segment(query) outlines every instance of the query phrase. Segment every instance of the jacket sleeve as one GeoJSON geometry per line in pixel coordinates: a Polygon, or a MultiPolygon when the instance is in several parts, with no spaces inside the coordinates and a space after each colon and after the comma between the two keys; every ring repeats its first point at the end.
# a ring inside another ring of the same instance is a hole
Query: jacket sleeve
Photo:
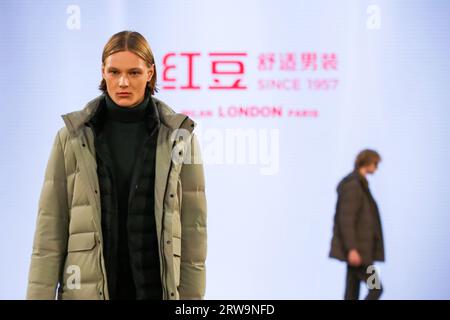
{"type": "Polygon", "coordinates": [[[346,252],[352,249],[357,249],[356,228],[356,224],[358,216],[358,212],[362,204],[362,200],[359,188],[356,181],[349,181],[343,185],[339,193],[339,197],[338,201],[339,203],[337,217],[338,227],[341,234],[346,252]]]}
{"type": "Polygon", "coordinates": [[[26,295],[27,299],[55,299],[55,294],[62,272],[67,246],[68,222],[68,215],[67,184],[64,155],[61,142],[60,133],[58,132],[55,138],[49,159],[46,168],[44,181],[39,200],[37,220],[30,266],[27,291],[26,295]]]}
{"type": "Polygon", "coordinates": [[[190,147],[191,163],[184,163],[181,170],[182,198],[181,217],[182,230],[180,284],[179,289],[180,299],[203,299],[205,294],[206,280],[206,268],[205,263],[207,251],[207,210],[203,166],[201,162],[200,148],[195,134],[192,134],[190,147]]]}

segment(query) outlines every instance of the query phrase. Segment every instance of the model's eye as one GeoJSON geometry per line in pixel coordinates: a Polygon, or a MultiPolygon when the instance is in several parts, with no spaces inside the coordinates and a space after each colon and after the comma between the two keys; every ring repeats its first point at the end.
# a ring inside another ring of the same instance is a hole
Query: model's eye
{"type": "Polygon", "coordinates": [[[129,73],[133,76],[135,76],[139,74],[139,72],[135,71],[129,73]]]}
{"type": "Polygon", "coordinates": [[[114,70],[111,70],[110,73],[114,75],[118,74],[118,71],[114,70]]]}

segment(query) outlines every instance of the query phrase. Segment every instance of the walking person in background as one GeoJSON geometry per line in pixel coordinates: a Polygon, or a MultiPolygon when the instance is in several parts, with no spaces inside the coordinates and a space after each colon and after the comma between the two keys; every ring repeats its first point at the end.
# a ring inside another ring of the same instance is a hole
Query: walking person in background
{"type": "Polygon", "coordinates": [[[375,173],[381,160],[380,154],[373,150],[363,150],[358,155],[355,161],[354,171],[341,180],[337,188],[338,197],[334,221],[333,236],[331,244],[330,257],[347,262],[347,270],[345,296],[345,300],[358,300],[361,282],[368,284],[368,290],[367,300],[378,300],[383,290],[377,274],[373,274],[373,261],[384,261],[385,257],[381,220],[376,202],[371,194],[366,176],[375,173]],[[375,276],[375,286],[368,283],[375,276]]]}

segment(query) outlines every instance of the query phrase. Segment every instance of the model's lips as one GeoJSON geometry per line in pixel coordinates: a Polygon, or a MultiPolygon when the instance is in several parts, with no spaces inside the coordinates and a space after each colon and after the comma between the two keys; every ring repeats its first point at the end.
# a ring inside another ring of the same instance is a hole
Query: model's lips
{"type": "Polygon", "coordinates": [[[118,92],[117,95],[120,96],[124,96],[122,97],[127,96],[131,95],[131,93],[129,92],[118,92]]]}

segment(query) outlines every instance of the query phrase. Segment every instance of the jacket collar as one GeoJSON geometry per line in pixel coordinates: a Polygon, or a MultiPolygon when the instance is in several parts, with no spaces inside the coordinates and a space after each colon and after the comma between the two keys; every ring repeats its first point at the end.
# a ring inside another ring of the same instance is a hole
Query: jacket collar
{"type": "MultiPolygon", "coordinates": [[[[105,98],[104,92],[87,103],[83,109],[65,114],[61,115],[70,134],[75,135],[86,124],[93,119],[97,112],[101,112],[101,108],[99,108],[102,102],[105,98]]],[[[167,126],[169,129],[174,130],[182,127],[192,132],[196,124],[192,119],[183,114],[177,113],[164,102],[152,96],[151,96],[157,120],[160,124],[167,126]]]]}

